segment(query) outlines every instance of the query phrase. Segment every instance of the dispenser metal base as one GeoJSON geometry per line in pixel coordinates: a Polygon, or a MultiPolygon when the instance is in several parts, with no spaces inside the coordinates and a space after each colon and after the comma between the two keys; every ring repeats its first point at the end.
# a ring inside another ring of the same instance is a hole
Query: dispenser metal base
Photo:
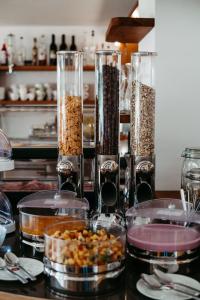
{"type": "Polygon", "coordinates": [[[96,208],[94,213],[104,213],[108,214],[113,213],[120,210],[119,199],[119,155],[96,155],[96,183],[95,188],[96,204],[96,208]]]}
{"type": "Polygon", "coordinates": [[[77,193],[79,197],[83,197],[83,160],[82,155],[78,155],[74,156],[59,156],[57,167],[59,184],[59,189],[62,190],[69,190],[77,193]]]}
{"type": "Polygon", "coordinates": [[[76,273],[74,269],[74,272],[65,266],[52,262],[48,258],[44,257],[44,272],[47,277],[48,283],[51,289],[53,289],[55,293],[62,295],[70,294],[79,295],[101,294],[116,289],[116,285],[117,287],[123,279],[124,264],[120,263],[114,264],[102,272],[101,268],[82,268],[84,272],[76,273]]]}
{"type": "Polygon", "coordinates": [[[130,160],[131,175],[130,192],[130,199],[134,199],[134,205],[143,201],[152,199],[154,198],[155,188],[155,159],[154,155],[150,156],[135,156],[131,155],[130,160]]]}

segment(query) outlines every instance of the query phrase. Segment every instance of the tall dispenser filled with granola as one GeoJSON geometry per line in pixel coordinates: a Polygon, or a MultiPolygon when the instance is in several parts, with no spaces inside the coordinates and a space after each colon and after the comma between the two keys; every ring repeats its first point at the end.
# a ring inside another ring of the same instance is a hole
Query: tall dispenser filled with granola
{"type": "Polygon", "coordinates": [[[57,167],[59,178],[59,188],[70,190],[77,192],[79,196],[82,196],[83,190],[83,169],[82,165],[83,149],[82,129],[83,113],[83,102],[82,89],[83,85],[82,81],[83,73],[83,60],[82,53],[77,51],[60,51],[57,55],[57,85],[58,101],[57,108],[58,116],[57,114],[58,126],[58,143],[59,155],[57,167]]]}
{"type": "Polygon", "coordinates": [[[119,196],[119,96],[121,61],[121,54],[117,51],[108,50],[106,51],[96,51],[96,69],[95,73],[96,77],[96,170],[95,174],[96,176],[95,183],[96,205],[96,214],[110,216],[117,216],[123,208],[120,207],[119,196]]]}
{"type": "Polygon", "coordinates": [[[145,200],[152,199],[154,194],[155,161],[154,141],[155,121],[155,73],[154,62],[156,53],[147,52],[132,53],[131,63],[132,67],[132,91],[130,117],[130,138],[131,160],[131,185],[130,197],[134,202],[134,204],[145,200]]]}

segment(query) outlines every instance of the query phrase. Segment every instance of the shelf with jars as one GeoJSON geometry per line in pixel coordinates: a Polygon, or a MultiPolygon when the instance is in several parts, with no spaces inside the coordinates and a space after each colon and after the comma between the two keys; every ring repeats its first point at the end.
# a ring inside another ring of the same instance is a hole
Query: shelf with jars
{"type": "MultiPolygon", "coordinates": [[[[37,65],[26,65],[18,66],[20,65],[15,65],[12,67],[12,71],[56,71],[56,66],[48,65],[43,66],[37,65]]],[[[94,65],[86,65],[83,67],[84,71],[94,71],[95,68],[94,65]]],[[[9,71],[9,67],[6,65],[0,65],[0,72],[7,72],[9,71]]]]}

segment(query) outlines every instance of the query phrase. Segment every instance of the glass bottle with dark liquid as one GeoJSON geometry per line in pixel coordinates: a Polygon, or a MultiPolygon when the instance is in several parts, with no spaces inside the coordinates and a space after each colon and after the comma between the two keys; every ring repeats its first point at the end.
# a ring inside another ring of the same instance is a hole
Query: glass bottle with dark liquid
{"type": "Polygon", "coordinates": [[[57,60],[56,58],[57,46],[55,42],[55,36],[56,35],[52,34],[52,40],[50,45],[49,60],[49,64],[52,65],[56,65],[57,60]]]}
{"type": "Polygon", "coordinates": [[[61,42],[59,50],[62,51],[66,51],[68,49],[67,45],[65,41],[65,34],[62,34],[61,38],[61,42]]]}

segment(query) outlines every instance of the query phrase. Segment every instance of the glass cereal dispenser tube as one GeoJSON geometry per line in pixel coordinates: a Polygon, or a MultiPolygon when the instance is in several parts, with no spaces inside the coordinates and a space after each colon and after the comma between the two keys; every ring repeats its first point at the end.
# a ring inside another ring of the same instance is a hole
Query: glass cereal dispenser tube
{"type": "Polygon", "coordinates": [[[57,169],[59,176],[59,181],[60,189],[66,189],[74,191],[82,195],[82,166],[83,144],[83,134],[82,130],[83,120],[83,85],[82,81],[83,73],[83,60],[82,53],[77,51],[59,51],[57,55],[57,89],[58,97],[57,108],[58,116],[57,114],[58,126],[58,145],[59,155],[57,169]]]}
{"type": "Polygon", "coordinates": [[[155,159],[154,149],[155,143],[155,67],[154,65],[156,53],[152,52],[137,52],[132,54],[131,60],[132,74],[132,91],[130,117],[130,144],[131,154],[133,161],[132,165],[131,184],[132,193],[130,192],[132,199],[137,202],[152,199],[154,194],[155,159]]]}
{"type": "Polygon", "coordinates": [[[121,56],[120,52],[111,50],[105,51],[96,51],[96,67],[95,73],[96,79],[96,173],[95,187],[96,205],[96,212],[100,213],[111,214],[115,213],[120,210],[119,203],[119,104],[121,69],[121,56]]]}

